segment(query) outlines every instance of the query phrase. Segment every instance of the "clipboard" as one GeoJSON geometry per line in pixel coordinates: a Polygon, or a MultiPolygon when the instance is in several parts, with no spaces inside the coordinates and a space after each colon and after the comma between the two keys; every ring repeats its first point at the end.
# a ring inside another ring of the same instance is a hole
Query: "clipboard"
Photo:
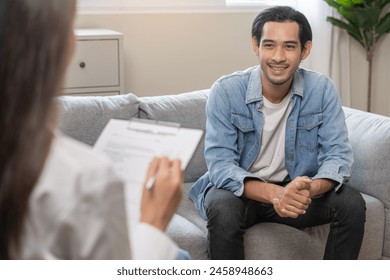
{"type": "Polygon", "coordinates": [[[179,123],[164,122],[151,120],[137,119],[125,120],[111,119],[107,124],[92,149],[97,153],[107,158],[112,164],[117,173],[126,181],[133,182],[135,177],[134,170],[138,174],[142,173],[146,175],[147,168],[154,157],[159,156],[166,156],[172,159],[177,158],[181,159],[182,169],[185,170],[195,151],[203,134],[202,130],[198,129],[182,128],[179,123]]]}
{"type": "Polygon", "coordinates": [[[158,134],[162,135],[177,134],[179,129],[180,129],[180,125],[179,123],[167,122],[154,120],[142,119],[138,119],[134,118],[128,122],[128,126],[126,127],[130,130],[133,130],[139,132],[158,134]]]}
{"type": "Polygon", "coordinates": [[[138,119],[125,120],[111,119],[107,124],[93,147],[93,151],[110,162],[115,172],[122,178],[125,183],[125,194],[126,209],[129,220],[129,230],[139,221],[141,197],[147,171],[151,162],[154,157],[164,155],[171,159],[180,158],[182,170],[185,170],[195,151],[203,134],[203,130],[198,129],[184,128],[177,123],[138,119]]]}

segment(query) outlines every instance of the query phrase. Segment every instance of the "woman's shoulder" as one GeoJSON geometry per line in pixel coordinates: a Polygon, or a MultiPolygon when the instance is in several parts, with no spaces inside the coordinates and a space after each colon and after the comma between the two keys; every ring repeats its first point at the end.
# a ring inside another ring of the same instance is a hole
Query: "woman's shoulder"
{"type": "Polygon", "coordinates": [[[86,144],[64,135],[58,132],[56,132],[52,145],[50,154],[48,155],[54,158],[62,164],[67,165],[73,169],[81,169],[83,170],[91,168],[110,168],[110,164],[102,157],[98,156],[94,151],[93,153],[92,147],[86,144]]]}
{"type": "MultiPolygon", "coordinates": [[[[111,168],[109,163],[95,155],[91,148],[74,140],[62,135],[56,135],[53,140],[48,157],[40,177],[29,199],[29,209],[23,239],[24,248],[21,253],[22,258],[106,258],[110,255],[109,244],[101,244],[107,251],[99,251],[104,255],[93,255],[94,251],[83,248],[85,234],[90,240],[101,237],[102,230],[109,222],[102,213],[110,213],[118,219],[126,220],[123,197],[124,193],[123,183],[111,168]],[[72,251],[67,250],[75,244],[79,244],[81,247],[72,251]]],[[[121,232],[126,232],[126,226],[120,226],[121,232]]]]}
{"type": "Polygon", "coordinates": [[[37,187],[36,191],[45,193],[60,194],[68,197],[84,195],[98,195],[105,192],[107,188],[113,185],[121,185],[122,181],[114,171],[108,161],[94,153],[90,146],[79,142],[66,136],[60,134],[56,134],[53,140],[51,148],[39,181],[37,187]]]}

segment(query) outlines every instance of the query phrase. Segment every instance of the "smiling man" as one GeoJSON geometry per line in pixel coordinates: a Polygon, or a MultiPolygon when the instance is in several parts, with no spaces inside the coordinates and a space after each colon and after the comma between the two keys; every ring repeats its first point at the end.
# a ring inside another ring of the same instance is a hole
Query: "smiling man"
{"type": "Polygon", "coordinates": [[[189,195],[199,210],[201,216],[208,221],[209,258],[214,259],[245,259],[243,234],[248,227],[261,222],[281,223],[298,228],[310,227],[330,223],[330,230],[323,259],[357,259],[364,234],[365,214],[365,203],[360,193],[344,184],[349,179],[353,157],[339,95],[330,79],[323,75],[299,67],[301,61],[307,58],[312,47],[312,34],[310,25],[304,15],[289,7],[273,7],[263,11],[255,18],[252,28],[252,38],[253,50],[259,61],[258,66],[220,78],[212,87],[206,108],[207,118],[205,141],[205,156],[209,171],[192,186],[189,195]]]}

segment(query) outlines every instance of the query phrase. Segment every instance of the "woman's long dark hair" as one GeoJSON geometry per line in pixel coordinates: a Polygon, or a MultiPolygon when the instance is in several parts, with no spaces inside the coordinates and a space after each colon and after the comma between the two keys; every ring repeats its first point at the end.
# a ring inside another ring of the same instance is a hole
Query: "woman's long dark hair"
{"type": "Polygon", "coordinates": [[[75,5],[74,0],[0,0],[0,259],[6,259],[17,258],[23,226],[28,210],[28,201],[33,189],[37,182],[45,163],[52,139],[51,125],[54,117],[53,97],[61,91],[64,73],[69,55],[69,41],[72,30],[75,5]]]}

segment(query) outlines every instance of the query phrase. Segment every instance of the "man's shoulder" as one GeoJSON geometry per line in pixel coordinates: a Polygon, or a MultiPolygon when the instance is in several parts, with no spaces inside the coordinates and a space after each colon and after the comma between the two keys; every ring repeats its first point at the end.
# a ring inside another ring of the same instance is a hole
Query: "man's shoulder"
{"type": "Polygon", "coordinates": [[[248,87],[251,82],[251,77],[253,77],[254,72],[259,68],[255,66],[242,71],[237,71],[228,75],[225,75],[221,77],[215,82],[211,88],[210,97],[217,98],[227,99],[232,98],[236,99],[237,98],[245,98],[248,87]]]}
{"type": "Polygon", "coordinates": [[[230,74],[220,77],[216,82],[219,83],[226,83],[237,82],[242,81],[249,80],[250,77],[253,71],[255,71],[258,66],[253,66],[244,70],[236,71],[230,74]]]}
{"type": "Polygon", "coordinates": [[[312,95],[309,93],[313,93],[318,98],[320,93],[326,94],[333,93],[338,95],[337,91],[332,80],[326,75],[315,71],[303,68],[299,68],[297,71],[299,76],[297,83],[298,87],[301,86],[305,95],[312,95]]]}
{"type": "Polygon", "coordinates": [[[324,74],[310,69],[304,68],[298,68],[297,72],[298,71],[305,81],[308,80],[310,81],[311,80],[315,81],[322,80],[325,82],[331,82],[331,80],[328,76],[324,74]]]}

